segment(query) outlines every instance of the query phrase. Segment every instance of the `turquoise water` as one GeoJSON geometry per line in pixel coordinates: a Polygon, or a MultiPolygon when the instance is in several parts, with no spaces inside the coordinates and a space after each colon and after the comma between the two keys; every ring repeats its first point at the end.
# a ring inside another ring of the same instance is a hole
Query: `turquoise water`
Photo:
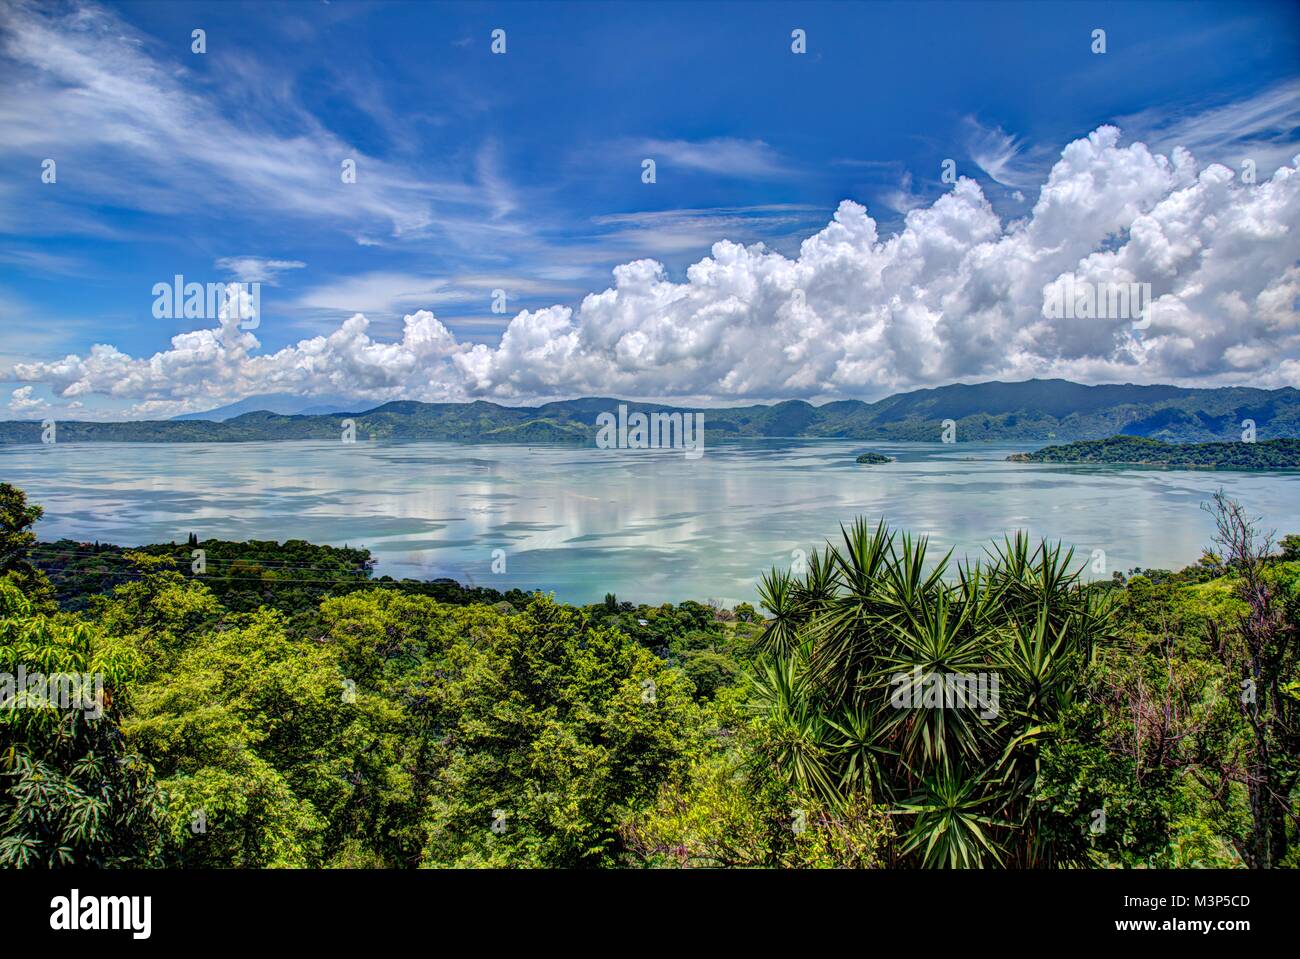
{"type": "Polygon", "coordinates": [[[599,600],[607,591],[637,602],[753,600],[757,574],[773,565],[789,565],[794,550],[815,547],[858,514],[931,536],[932,546],[972,555],[1009,530],[1021,529],[1077,547],[1081,561],[1103,549],[1107,571],[1137,566],[1177,568],[1195,561],[1213,533],[1211,519],[1198,506],[1221,486],[1278,533],[1300,532],[1300,474],[1170,471],[1006,463],[1006,454],[1032,448],[1024,445],[774,441],[712,448],[692,461],[681,452],[433,443],[381,444],[314,441],[224,444],[70,444],[0,447],[0,479],[20,486],[47,511],[37,534],[131,545],[185,539],[190,530],[205,538],[309,541],[369,548],[378,561],[377,574],[426,578],[446,576],[497,588],[543,588],[572,603],[599,600]],[[853,457],[868,448],[898,459],[886,466],[857,466],[853,457]]]}

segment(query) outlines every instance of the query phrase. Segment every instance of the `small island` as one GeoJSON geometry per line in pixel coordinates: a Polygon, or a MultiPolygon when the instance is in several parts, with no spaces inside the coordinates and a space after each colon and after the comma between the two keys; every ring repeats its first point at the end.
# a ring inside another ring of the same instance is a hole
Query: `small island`
{"type": "Polygon", "coordinates": [[[893,462],[895,458],[872,452],[865,452],[856,457],[856,463],[861,464],[875,465],[893,462]]]}
{"type": "Polygon", "coordinates": [[[1006,460],[1014,462],[1123,465],[1186,469],[1261,470],[1300,469],[1300,439],[1290,438],[1251,442],[1168,443],[1150,438],[1120,435],[1103,440],[1083,441],[1047,447],[1031,453],[1011,454],[1006,460]]]}

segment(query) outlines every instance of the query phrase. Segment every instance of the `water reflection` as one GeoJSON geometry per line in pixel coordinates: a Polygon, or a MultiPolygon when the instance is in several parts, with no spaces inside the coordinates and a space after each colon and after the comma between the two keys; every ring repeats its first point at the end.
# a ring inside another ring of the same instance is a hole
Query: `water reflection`
{"type": "Polygon", "coordinates": [[[1213,532],[1210,518],[1198,508],[1220,485],[1278,532],[1300,532],[1300,475],[1155,471],[1006,463],[1005,455],[1032,447],[1001,444],[916,444],[827,441],[712,445],[700,460],[686,460],[680,452],[432,443],[67,444],[0,448],[0,478],[24,488],[47,511],[38,535],[131,544],[185,539],[189,532],[226,539],[303,540],[371,548],[382,574],[425,577],[448,575],[498,587],[545,588],[568,602],[590,602],[611,591],[624,599],[651,602],[714,597],[753,600],[757,573],[838,534],[839,524],[861,515],[929,535],[936,549],[978,556],[991,539],[1017,527],[1076,546],[1082,559],[1104,549],[1109,569],[1182,566],[1195,560],[1213,532]],[[898,458],[887,466],[859,467],[853,457],[869,448],[898,458]],[[491,550],[507,550],[506,573],[491,572],[491,550]]]}

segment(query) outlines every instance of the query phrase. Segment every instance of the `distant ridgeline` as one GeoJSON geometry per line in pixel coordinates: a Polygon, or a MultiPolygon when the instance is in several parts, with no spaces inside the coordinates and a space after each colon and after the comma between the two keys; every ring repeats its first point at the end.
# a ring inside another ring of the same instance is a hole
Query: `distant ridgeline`
{"type": "Polygon", "coordinates": [[[1074,442],[1066,445],[1052,446],[1034,452],[1010,455],[1007,460],[1018,462],[1100,464],[1202,469],[1261,470],[1300,469],[1300,439],[1284,439],[1264,440],[1251,443],[1241,441],[1173,444],[1149,438],[1121,435],[1102,440],[1074,442]]]}
{"type": "MultiPolygon", "coordinates": [[[[1089,440],[1124,434],[1177,442],[1240,440],[1246,419],[1252,421],[1259,440],[1300,436],[1300,390],[1290,387],[1274,390],[1246,388],[1190,389],[1170,386],[1082,385],[1062,380],[1033,380],[1017,383],[960,384],[899,394],[871,403],[848,399],[817,406],[801,401],[702,410],[709,443],[742,438],[837,438],[861,440],[939,441],[944,419],[955,421],[957,442],[988,440],[1016,441],[1089,440]]],[[[104,423],[58,420],[56,442],[221,442],[341,438],[346,420],[354,423],[356,440],[451,440],[529,444],[594,444],[599,414],[612,412],[623,402],[632,412],[695,412],[700,409],[585,397],[530,407],[508,407],[485,401],[433,404],[402,400],[355,412],[285,415],[256,410],[221,421],[197,419],[104,423]]],[[[35,421],[0,421],[0,443],[40,443],[43,425],[35,421]]]]}

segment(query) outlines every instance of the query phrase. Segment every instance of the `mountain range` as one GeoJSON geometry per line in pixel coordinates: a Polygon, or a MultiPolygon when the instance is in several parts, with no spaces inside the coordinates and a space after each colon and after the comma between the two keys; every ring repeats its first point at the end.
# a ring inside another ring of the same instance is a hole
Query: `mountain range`
{"type": "Polygon", "coordinates": [[[370,406],[366,401],[342,396],[305,396],[289,393],[273,393],[253,396],[207,411],[182,414],[169,418],[173,421],[205,420],[224,421],[246,413],[263,411],[285,415],[310,415],[335,413],[358,409],[365,409],[370,406]]]}
{"type": "MultiPolygon", "coordinates": [[[[949,385],[897,394],[875,402],[843,400],[817,406],[798,400],[762,405],[703,409],[708,443],[745,438],[839,438],[861,440],[939,441],[945,420],[955,421],[957,441],[1071,441],[1101,439],[1120,434],[1149,437],[1169,442],[1201,442],[1242,439],[1245,421],[1252,421],[1257,439],[1300,437],[1300,390],[1291,387],[1269,390],[1243,387],[1189,388],[1161,385],[1084,385],[1058,379],[949,385]]],[[[438,440],[529,443],[593,443],[597,416],[625,404],[630,412],[693,412],[700,409],[590,397],[523,407],[504,406],[486,401],[459,403],[389,402],[375,407],[287,414],[259,409],[224,417],[229,407],[203,414],[214,418],[110,422],[58,421],[57,441],[213,442],[340,438],[345,420],[353,420],[357,439],[438,440]]],[[[0,443],[40,443],[42,424],[34,421],[0,421],[0,443]]]]}

